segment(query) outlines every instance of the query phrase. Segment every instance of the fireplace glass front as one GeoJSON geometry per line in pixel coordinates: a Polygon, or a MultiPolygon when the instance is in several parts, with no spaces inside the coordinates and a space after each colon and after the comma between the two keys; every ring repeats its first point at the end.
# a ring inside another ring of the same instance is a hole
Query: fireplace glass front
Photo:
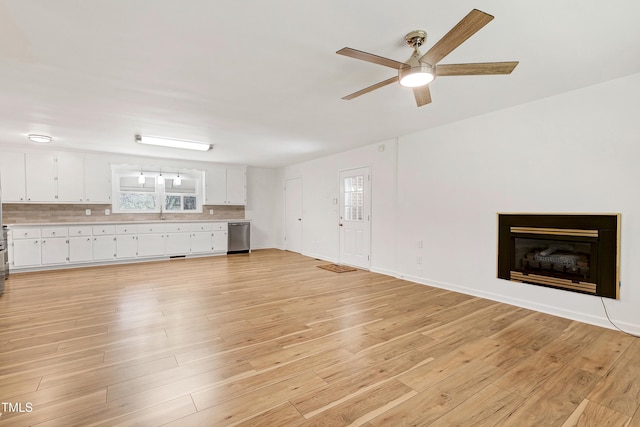
{"type": "Polygon", "coordinates": [[[514,239],[515,246],[514,255],[514,266],[516,270],[524,273],[547,274],[572,280],[590,281],[591,263],[591,243],[563,241],[544,239],[518,238],[514,239]]]}

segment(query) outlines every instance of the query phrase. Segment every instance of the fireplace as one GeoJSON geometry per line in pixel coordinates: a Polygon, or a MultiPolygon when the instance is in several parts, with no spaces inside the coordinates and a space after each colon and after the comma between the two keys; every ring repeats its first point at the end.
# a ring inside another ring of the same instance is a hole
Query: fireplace
{"type": "Polygon", "coordinates": [[[620,214],[498,214],[498,278],[524,283],[537,285],[617,299],[619,295],[620,214]]]}

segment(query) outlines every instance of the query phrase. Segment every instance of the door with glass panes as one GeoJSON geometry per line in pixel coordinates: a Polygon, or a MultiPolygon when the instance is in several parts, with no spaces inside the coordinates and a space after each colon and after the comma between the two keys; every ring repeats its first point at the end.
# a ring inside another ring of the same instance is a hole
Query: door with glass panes
{"type": "Polygon", "coordinates": [[[370,191],[371,185],[369,167],[340,171],[340,215],[339,219],[340,245],[340,263],[368,269],[370,265],[370,191]]]}

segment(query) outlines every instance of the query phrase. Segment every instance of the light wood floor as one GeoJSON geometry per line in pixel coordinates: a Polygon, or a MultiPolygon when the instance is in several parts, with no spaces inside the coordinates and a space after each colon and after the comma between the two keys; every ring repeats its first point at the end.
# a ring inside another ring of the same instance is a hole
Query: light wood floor
{"type": "Polygon", "coordinates": [[[315,267],[323,262],[275,249],[250,254],[12,275],[0,303],[0,406],[0,426],[86,426],[90,425],[249,426],[403,426],[504,425],[509,426],[640,425],[640,341],[622,333],[364,271],[336,274],[315,267]]]}

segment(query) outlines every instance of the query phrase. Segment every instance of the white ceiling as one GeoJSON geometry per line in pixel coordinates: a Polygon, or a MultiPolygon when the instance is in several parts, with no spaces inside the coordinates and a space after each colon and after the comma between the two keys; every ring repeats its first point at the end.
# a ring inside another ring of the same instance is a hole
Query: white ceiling
{"type": "Polygon", "coordinates": [[[282,0],[247,1],[217,0],[0,0],[0,143],[28,147],[27,133],[41,133],[53,136],[52,147],[274,167],[296,163],[418,131],[612,79],[640,72],[640,1],[618,0],[609,3],[586,0],[510,0],[446,1],[326,0],[318,1],[282,0]],[[394,84],[347,102],[339,98],[394,75],[392,69],[334,54],[338,49],[347,46],[404,62],[412,51],[402,43],[405,34],[417,28],[429,32],[425,51],[474,7],[496,18],[440,63],[455,63],[518,60],[520,64],[510,76],[441,77],[431,84],[433,103],[417,109],[411,91],[394,84]],[[207,154],[147,147],[134,143],[135,133],[203,141],[216,145],[207,154]]]}

